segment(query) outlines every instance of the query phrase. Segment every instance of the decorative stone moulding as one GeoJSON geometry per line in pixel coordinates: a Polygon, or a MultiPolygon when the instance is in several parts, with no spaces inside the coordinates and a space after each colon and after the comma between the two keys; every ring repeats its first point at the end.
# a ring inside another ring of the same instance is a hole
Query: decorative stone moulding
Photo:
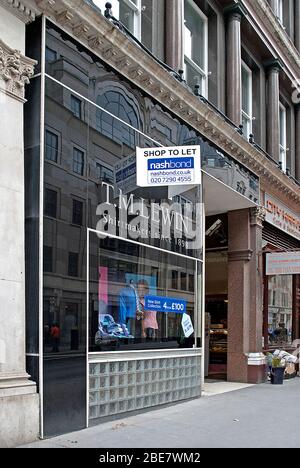
{"type": "Polygon", "coordinates": [[[38,63],[34,60],[28,58],[20,53],[20,51],[12,49],[8,46],[0,39],[0,85],[3,91],[12,96],[24,102],[25,85],[29,83],[29,79],[34,75],[34,66],[38,63]]]}
{"type": "Polygon", "coordinates": [[[229,152],[239,161],[256,174],[261,177],[262,185],[277,187],[277,195],[284,201],[297,206],[300,202],[300,191],[299,187],[241,135],[207,104],[201,101],[185,86],[177,80],[151,57],[146,54],[139,45],[130,39],[108,20],[86,0],[34,0],[39,11],[51,19],[89,48],[105,62],[163,105],[218,146],[224,151],[229,152]]]}
{"type": "Polygon", "coordinates": [[[10,11],[17,17],[25,23],[28,23],[34,21],[37,13],[36,8],[34,8],[33,1],[27,0],[0,0],[0,5],[7,9],[9,11],[10,11]]]}

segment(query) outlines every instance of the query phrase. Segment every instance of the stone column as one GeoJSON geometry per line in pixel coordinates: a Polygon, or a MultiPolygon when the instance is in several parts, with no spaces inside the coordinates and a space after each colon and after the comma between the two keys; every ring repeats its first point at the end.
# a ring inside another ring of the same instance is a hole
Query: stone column
{"type": "Polygon", "coordinates": [[[267,82],[267,152],[278,162],[280,158],[280,139],[279,116],[279,75],[281,68],[279,61],[274,61],[267,65],[267,75],[268,73],[267,82]]]}
{"type": "Polygon", "coordinates": [[[295,45],[299,52],[300,52],[300,0],[294,0],[295,10],[294,9],[295,20],[295,24],[294,28],[295,34],[295,45]]]}
{"type": "Polygon", "coordinates": [[[258,383],[263,380],[264,365],[265,361],[262,352],[262,291],[261,232],[262,228],[259,224],[260,215],[256,214],[250,218],[250,211],[246,209],[228,213],[229,231],[228,274],[228,361],[227,372],[229,381],[258,383]]]}
{"type": "Polygon", "coordinates": [[[241,71],[241,23],[242,17],[246,15],[244,8],[239,4],[232,6],[225,10],[225,14],[227,14],[227,87],[227,115],[238,127],[241,123],[242,95],[241,80],[242,82],[241,71]]]}
{"type": "Polygon", "coordinates": [[[295,172],[296,178],[299,182],[300,180],[300,103],[295,106],[295,172]]]}
{"type": "Polygon", "coordinates": [[[183,57],[184,53],[183,48],[183,38],[184,16],[184,4],[183,0],[168,0],[166,3],[166,63],[170,66],[176,71],[183,69],[183,57]]]}
{"type": "Polygon", "coordinates": [[[24,178],[23,119],[24,89],[33,73],[35,63],[14,47],[25,50],[25,26],[21,21],[0,6],[0,122],[0,198],[1,202],[0,221],[0,318],[1,322],[0,333],[0,447],[11,447],[34,439],[38,436],[39,426],[39,402],[35,383],[29,380],[30,376],[26,373],[25,360],[25,249],[24,234],[25,230],[24,215],[24,178]]]}

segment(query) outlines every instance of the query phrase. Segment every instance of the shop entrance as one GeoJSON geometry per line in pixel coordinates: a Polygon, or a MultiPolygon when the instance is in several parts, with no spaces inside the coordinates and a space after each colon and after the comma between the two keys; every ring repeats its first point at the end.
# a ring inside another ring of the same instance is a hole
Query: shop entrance
{"type": "Polygon", "coordinates": [[[205,377],[214,380],[227,380],[227,352],[228,330],[228,257],[227,253],[228,241],[227,215],[218,216],[208,217],[206,221],[207,230],[206,235],[206,290],[205,301],[206,323],[206,368],[205,377]]]}

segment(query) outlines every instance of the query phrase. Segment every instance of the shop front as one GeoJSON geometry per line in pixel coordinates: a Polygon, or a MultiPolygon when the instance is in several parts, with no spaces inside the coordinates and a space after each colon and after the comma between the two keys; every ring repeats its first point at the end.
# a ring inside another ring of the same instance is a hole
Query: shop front
{"type": "MultiPolygon", "coordinates": [[[[205,218],[222,215],[231,212],[246,212],[249,219],[249,209],[259,204],[259,181],[256,176],[204,139],[195,131],[109,67],[90,51],[51,22],[43,18],[27,27],[28,55],[37,59],[41,66],[28,88],[25,123],[27,300],[27,365],[29,373],[39,386],[41,413],[41,437],[82,429],[96,422],[128,413],[201,396],[204,368],[205,236],[205,218]],[[186,147],[191,145],[201,147],[202,175],[200,184],[178,187],[138,187],[136,183],[136,148],[186,147]]],[[[211,235],[219,239],[218,230],[211,223],[211,235]]]]}
{"type": "Polygon", "coordinates": [[[281,349],[294,352],[300,336],[299,307],[299,265],[296,264],[300,249],[300,216],[272,195],[265,194],[266,223],[263,230],[265,274],[264,289],[264,346],[266,351],[272,352],[277,349],[281,349]]]}

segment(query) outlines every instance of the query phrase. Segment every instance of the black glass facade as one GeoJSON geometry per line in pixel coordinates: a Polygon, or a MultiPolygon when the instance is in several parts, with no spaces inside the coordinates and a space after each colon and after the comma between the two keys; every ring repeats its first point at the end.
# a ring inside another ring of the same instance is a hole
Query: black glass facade
{"type": "MultiPolygon", "coordinates": [[[[121,204],[143,199],[144,207],[163,202],[191,206],[191,223],[195,227],[196,203],[203,200],[196,189],[182,192],[170,202],[168,188],[146,190],[137,188],[129,176],[135,173],[135,162],[131,163],[136,147],[201,145],[204,170],[254,201],[259,199],[258,180],[254,175],[218,150],[103,63],[97,57],[48,21],[46,25],[45,75],[33,79],[27,91],[26,122],[26,219],[27,271],[27,351],[30,356],[29,369],[33,376],[38,375],[38,363],[43,370],[44,434],[51,435],[83,428],[86,424],[87,354],[108,351],[193,348],[201,336],[199,301],[197,294],[201,295],[202,245],[191,251],[185,237],[166,239],[161,236],[136,236],[134,241],[122,241],[121,204]],[[182,334],[181,315],[177,311],[149,313],[145,304],[146,295],[177,298],[184,300],[196,332],[188,339],[182,334]],[[114,234],[102,239],[96,233],[106,215],[107,226],[115,224],[114,234]],[[126,179],[126,185],[121,177],[116,187],[112,187],[115,175],[121,172],[126,179]],[[43,272],[38,260],[43,251],[43,272]],[[41,280],[43,284],[43,298],[39,296],[41,280]],[[122,168],[123,161],[129,161],[129,165],[122,168]],[[38,342],[42,329],[43,343],[38,342]],[[105,204],[107,212],[98,209],[105,204]]],[[[41,21],[28,26],[28,55],[37,58],[40,52],[41,21]]]]}

